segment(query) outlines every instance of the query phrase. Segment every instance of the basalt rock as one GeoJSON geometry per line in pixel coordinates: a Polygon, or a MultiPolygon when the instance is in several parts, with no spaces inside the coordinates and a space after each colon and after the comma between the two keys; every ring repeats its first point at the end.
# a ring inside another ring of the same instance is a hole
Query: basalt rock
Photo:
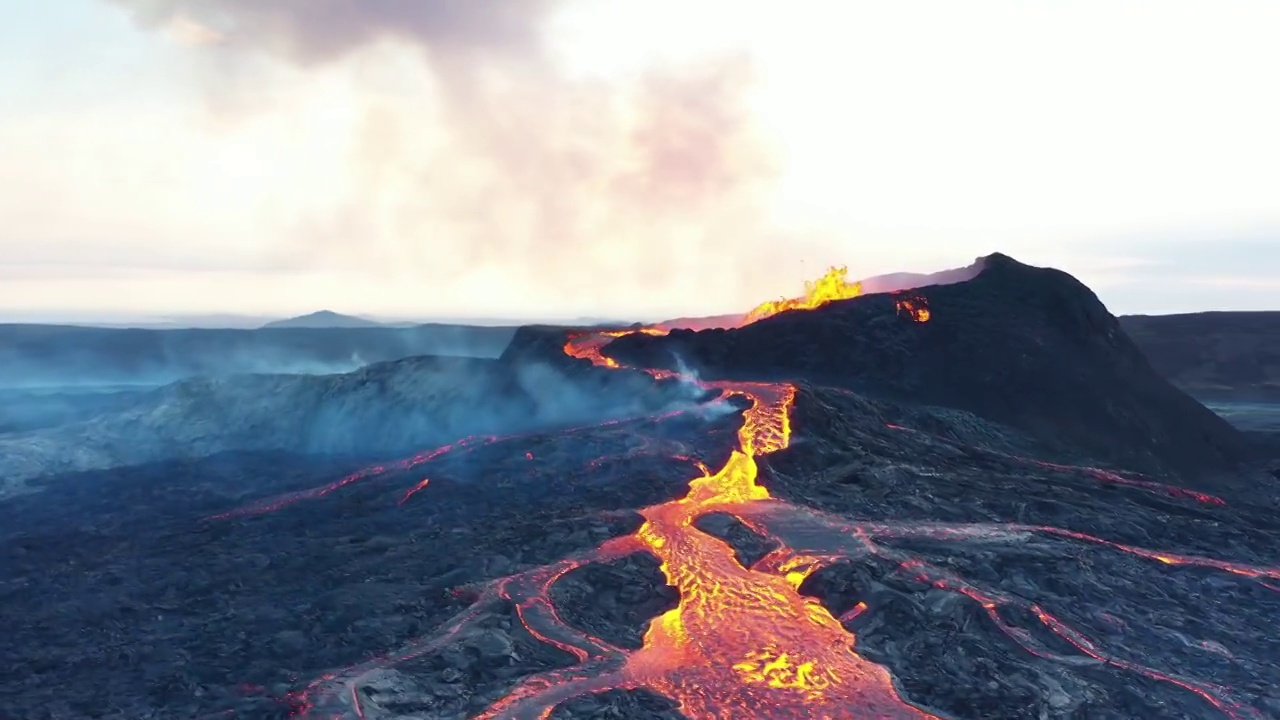
{"type": "Polygon", "coordinates": [[[132,399],[129,405],[56,427],[0,435],[0,498],[30,488],[21,484],[30,478],[239,451],[359,455],[373,457],[404,453],[478,434],[513,434],[594,422],[692,406],[702,394],[693,387],[673,382],[656,384],[644,373],[614,373],[575,359],[565,365],[555,356],[547,360],[490,359],[424,356],[371,365],[349,373],[330,375],[248,375],[184,380],[132,399]]]}
{"type": "MultiPolygon", "coordinates": [[[[768,500],[711,504],[686,532],[654,536],[643,524],[729,456],[745,417],[740,404],[470,441],[361,469],[365,457],[274,452],[234,452],[34,479],[41,492],[5,500],[0,525],[0,604],[9,623],[0,647],[0,713],[25,720],[332,717],[386,720],[462,720],[511,698],[525,717],[679,719],[682,708],[776,719],[770,704],[822,671],[785,651],[854,652],[875,666],[835,681],[844,705],[826,716],[859,717],[866,697],[896,695],[899,705],[957,720],[1280,717],[1280,649],[1272,627],[1280,612],[1280,526],[1269,477],[1251,478],[1225,499],[1093,462],[1150,421],[1139,402],[1176,414],[1187,407],[1152,383],[1106,316],[1058,276],[994,260],[984,275],[951,287],[954,303],[926,288],[935,318],[924,326],[895,315],[891,297],[872,297],[766,321],[760,338],[743,331],[621,343],[663,357],[682,339],[706,368],[755,380],[801,374],[790,416],[791,446],[757,459],[768,500]],[[661,625],[678,642],[671,656],[628,652],[676,598],[652,550],[657,536],[723,555],[722,539],[743,566],[662,560],[680,587],[710,602],[712,622],[661,625]],[[724,691],[729,709],[692,704],[699,690],[724,691]],[[722,676],[696,674],[686,659],[721,659],[722,676]],[[1080,386],[1095,379],[1117,395],[1114,409],[1080,386]],[[1025,398],[974,397],[1006,386],[1032,393],[1025,398]],[[922,350],[953,351],[946,361],[917,361],[922,350]],[[789,601],[772,619],[741,610],[775,608],[780,597],[789,601]],[[1043,455],[1050,450],[1090,461],[1074,465],[1043,455]],[[949,389],[941,381],[968,380],[974,387],[949,389]],[[864,349],[856,329],[884,349],[864,349]],[[987,341],[964,339],[965,322],[987,341]]],[[[1129,460],[1176,464],[1175,439],[1205,468],[1215,430],[1191,411],[1155,424],[1129,460]]],[[[431,391],[435,369],[427,363],[397,366],[425,377],[364,376],[361,401],[442,393],[461,416],[487,398],[460,388],[431,391]]],[[[269,433],[270,423],[231,404],[214,414],[246,437],[269,433]]],[[[563,344],[559,330],[544,335],[544,349],[520,357],[536,333],[497,363],[523,367],[563,344]]],[[[571,380],[610,373],[573,360],[547,366],[571,380]]],[[[240,404],[277,387],[268,383],[234,396],[240,404]]],[[[815,694],[780,717],[803,719],[815,694]]],[[[624,392],[646,377],[618,373],[624,392]]],[[[354,391],[349,377],[324,386],[354,391]]]]}
{"type": "Polygon", "coordinates": [[[794,379],[850,389],[868,396],[959,409],[1005,425],[1048,444],[1133,469],[1178,475],[1193,483],[1213,485],[1254,457],[1253,448],[1237,430],[1157,374],[1117,321],[1089,289],[1062,271],[1027,266],[1000,254],[986,258],[984,269],[969,281],[923,288],[904,295],[869,295],[829,304],[814,311],[785,312],[736,330],[674,331],[666,336],[630,335],[607,345],[604,353],[628,364],[673,368],[682,360],[708,378],[794,379]],[[925,299],[932,314],[928,322],[919,323],[897,310],[894,299],[908,296],[925,299]]]}
{"type": "Polygon", "coordinates": [[[1280,403],[1280,312],[1212,312],[1155,316],[1121,316],[1121,325],[1150,359],[1154,368],[1178,386],[1201,400],[1280,403]]]}
{"type": "Polygon", "coordinates": [[[562,608],[561,616],[572,625],[618,647],[632,649],[641,648],[644,633],[653,619],[676,606],[680,595],[666,584],[657,561],[648,553],[637,553],[609,563],[593,563],[570,571],[551,587],[551,598],[556,606],[562,608]]]}
{"type": "Polygon", "coordinates": [[[577,697],[560,704],[549,716],[549,720],[656,720],[687,720],[673,701],[649,691],[612,691],[577,697]]]}
{"type": "Polygon", "coordinates": [[[745,568],[750,568],[771,551],[779,548],[779,543],[761,535],[752,530],[737,518],[727,513],[709,513],[694,520],[694,526],[700,530],[723,540],[733,548],[738,562],[745,568]]]}

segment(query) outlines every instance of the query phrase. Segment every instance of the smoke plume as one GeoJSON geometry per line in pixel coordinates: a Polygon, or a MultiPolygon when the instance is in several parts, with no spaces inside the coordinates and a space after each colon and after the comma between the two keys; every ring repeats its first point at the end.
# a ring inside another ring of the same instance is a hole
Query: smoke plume
{"type": "Polygon", "coordinates": [[[805,248],[772,226],[765,205],[777,170],[744,102],[753,79],[750,56],[729,54],[655,67],[625,78],[573,75],[557,62],[547,27],[565,0],[110,0],[130,9],[142,25],[201,38],[199,50],[222,57],[223,82],[240,86],[256,82],[242,64],[264,58],[310,73],[389,45],[415,45],[436,100],[429,110],[382,96],[364,106],[351,160],[353,188],[339,204],[299,220],[291,241],[278,250],[291,263],[406,275],[445,293],[461,277],[478,275],[556,295],[575,308],[603,295],[719,297],[732,308],[795,267],[805,248]]]}

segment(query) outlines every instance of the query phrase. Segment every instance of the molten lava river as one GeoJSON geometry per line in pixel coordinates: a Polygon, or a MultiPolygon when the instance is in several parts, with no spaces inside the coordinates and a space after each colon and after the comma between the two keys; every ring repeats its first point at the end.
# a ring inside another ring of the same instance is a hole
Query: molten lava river
{"type": "MultiPolygon", "coordinates": [[[[850,635],[818,601],[797,594],[805,572],[780,573],[743,568],[728,543],[693,528],[695,518],[712,511],[742,512],[743,505],[769,499],[768,491],[758,483],[756,457],[786,448],[790,438],[789,412],[796,393],[793,385],[739,382],[711,382],[704,385],[751,401],[738,436],[738,447],[720,470],[692,479],[685,498],[646,509],[635,539],[662,562],[662,572],[680,594],[679,606],[652,622],[642,649],[630,655],[617,676],[600,685],[606,687],[648,687],[676,700],[690,718],[776,717],[781,718],[828,718],[857,716],[872,718],[931,718],[897,697],[887,670],[854,654],[850,635]]],[[[545,717],[551,710],[544,701],[526,705],[515,695],[485,717],[545,717]]],[[[601,335],[572,339],[565,351],[610,367],[612,363],[599,353],[601,335]]]]}
{"type": "MultiPolygon", "coordinates": [[[[887,670],[854,652],[854,635],[817,600],[798,593],[803,580],[825,564],[841,558],[876,556],[894,561],[929,583],[976,599],[1002,630],[1031,653],[1049,656],[1024,630],[1008,625],[999,611],[1020,606],[1085,656],[1103,659],[1095,644],[1047,612],[1017,597],[980,589],[947,572],[876,544],[873,538],[914,536],[958,541],[1050,533],[1078,542],[1100,544],[1165,564],[1199,565],[1273,582],[1280,572],[1192,557],[1169,555],[1122,545],[1083,534],[1040,527],[919,524],[900,526],[858,524],[772,499],[758,477],[757,458],[786,448],[790,441],[790,411],[797,389],[787,383],[699,382],[706,388],[749,401],[734,451],[723,466],[691,478],[685,497],[643,509],[644,524],[633,535],[608,541],[594,551],[494,582],[486,593],[513,603],[523,624],[533,636],[578,658],[573,667],[526,678],[477,718],[529,720],[547,718],[559,703],[578,695],[616,689],[650,689],[674,700],[691,720],[739,718],[934,718],[902,698],[887,670]],[[589,563],[614,559],[643,550],[659,559],[668,584],[679,591],[678,606],[650,622],[641,649],[627,652],[577,630],[560,619],[549,598],[550,586],[568,571],[589,563]],[[696,519],[711,512],[730,513],[777,542],[779,546],[750,568],[742,566],[729,544],[694,527],[696,519]]],[[[435,637],[393,655],[327,675],[298,695],[306,702],[301,717],[365,718],[357,687],[374,670],[423,654],[466,627],[472,617],[465,612],[435,637]]],[[[765,303],[742,318],[744,325],[783,311],[803,310],[861,293],[859,285],[845,282],[843,269],[836,269],[809,287],[805,298],[765,303]]],[[[1111,663],[1157,682],[1173,683],[1195,693],[1229,717],[1255,717],[1228,689],[1199,683],[1111,659],[1111,663]]],[[[591,333],[570,337],[564,352],[602,367],[619,368],[619,363],[601,353],[606,344],[630,331],[664,335],[667,328],[653,327],[640,330],[591,333]]],[[[898,313],[919,324],[930,319],[923,297],[903,297],[897,300],[898,313]]],[[[409,466],[438,456],[440,450],[406,462],[409,466]]],[[[670,371],[650,370],[658,378],[674,376],[670,371]]]]}

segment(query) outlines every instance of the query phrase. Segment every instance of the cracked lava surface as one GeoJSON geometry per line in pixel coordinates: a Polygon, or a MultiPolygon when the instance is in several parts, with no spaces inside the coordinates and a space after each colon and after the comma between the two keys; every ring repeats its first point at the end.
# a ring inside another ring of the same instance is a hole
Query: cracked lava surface
{"type": "MultiPolygon", "coordinates": [[[[1002,632],[1029,653],[1057,662],[1105,662],[1153,681],[1177,685],[1200,696],[1224,718],[1261,718],[1228,688],[1165,673],[1112,657],[1096,642],[1032,602],[978,585],[876,541],[885,538],[915,537],[951,542],[1013,542],[1034,534],[1099,545],[1164,564],[1200,566],[1248,577],[1274,590],[1280,571],[1136,548],[1073,531],[1038,526],[856,523],[772,499],[760,480],[756,458],[786,448],[790,441],[790,411],[797,389],[790,384],[716,381],[699,385],[748,401],[736,448],[723,466],[691,479],[686,496],[641,510],[645,522],[634,534],[607,541],[596,550],[492,583],[483,594],[512,602],[521,623],[538,640],[573,655],[574,666],[527,677],[477,718],[518,720],[547,718],[563,701],[582,694],[621,689],[650,689],[675,701],[683,714],[694,720],[725,718],[929,718],[935,716],[903,699],[887,669],[858,655],[847,623],[874,610],[862,602],[837,620],[818,600],[800,593],[801,585],[818,569],[852,558],[874,556],[896,563],[900,572],[978,602],[1002,632]],[[571,627],[560,618],[550,598],[550,586],[571,569],[644,550],[658,559],[667,582],[679,592],[678,606],[652,621],[639,650],[626,651],[571,627]],[[712,512],[731,514],[779,546],[750,567],[742,566],[729,543],[695,528],[693,521],[712,512]],[[1008,619],[1011,609],[1022,610],[1041,624],[1036,633],[1008,619]],[[1039,638],[1046,631],[1066,643],[1051,649],[1039,638]]],[[[385,657],[327,675],[298,695],[305,703],[301,718],[365,717],[358,687],[374,671],[427,652],[467,626],[473,616],[465,612],[432,638],[385,657]]],[[[841,272],[809,287],[827,294],[823,298],[767,303],[745,317],[752,322],[778,311],[805,309],[861,292],[857,285],[843,285],[841,272]]],[[[571,337],[564,352],[602,367],[619,368],[619,363],[601,353],[607,342],[628,332],[665,333],[663,328],[593,333],[571,337]]],[[[897,305],[910,321],[926,322],[929,313],[907,299],[897,305]]],[[[670,371],[650,371],[657,378],[672,377],[670,371]]],[[[417,463],[437,456],[426,452],[417,463]]],[[[428,486],[425,479],[410,494],[428,486]]]]}
{"type": "Polygon", "coordinates": [[[756,482],[759,471],[754,457],[785,448],[789,441],[789,411],[796,389],[786,384],[709,383],[730,395],[743,395],[751,401],[739,437],[739,447],[719,471],[692,479],[686,497],[643,510],[646,521],[633,538],[661,561],[664,576],[680,593],[679,606],[652,622],[641,649],[627,656],[620,670],[600,677],[548,683],[543,677],[522,686],[481,717],[488,718],[544,718],[560,700],[582,692],[618,688],[649,688],[678,701],[681,711],[692,718],[763,717],[792,718],[842,717],[855,708],[867,718],[926,718],[932,716],[905,703],[896,693],[887,670],[853,653],[851,636],[817,600],[799,595],[797,573],[776,573],[741,567],[729,545],[692,527],[695,518],[710,511],[726,511],[769,498],[767,490],[756,482]]]}

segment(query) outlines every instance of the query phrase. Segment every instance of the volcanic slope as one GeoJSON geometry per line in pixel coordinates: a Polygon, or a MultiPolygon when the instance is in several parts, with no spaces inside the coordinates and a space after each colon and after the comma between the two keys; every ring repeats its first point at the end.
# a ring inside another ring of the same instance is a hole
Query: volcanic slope
{"type": "MultiPolygon", "coordinates": [[[[541,718],[567,711],[576,696],[655,692],[692,718],[737,717],[1113,717],[1257,717],[1277,700],[1257,693],[1268,686],[1270,643],[1252,644],[1242,674],[1226,676],[1137,637],[1111,647],[1101,639],[1124,631],[1104,630],[1055,592],[1061,577],[1034,588],[1023,570],[1066,546],[1092,570],[1095,562],[1124,577],[1112,584],[1088,572],[1077,584],[1094,613],[1128,606],[1142,627],[1168,623],[1139,607],[1182,605],[1172,617],[1193,617],[1201,589],[1183,585],[1168,604],[1169,581],[1161,577],[1161,590],[1100,602],[1088,593],[1108,596],[1135,585],[1133,560],[1244,577],[1237,591],[1276,607],[1275,526],[1267,514],[1246,517],[1256,527],[1244,559],[1222,560],[1185,551],[1196,521],[1209,521],[1219,533],[1246,516],[1218,497],[1134,475],[1024,459],[1033,443],[965,413],[903,409],[851,395],[839,413],[838,390],[813,389],[774,377],[764,382],[744,378],[699,381],[746,404],[735,449],[716,471],[704,466],[683,497],[641,509],[641,528],[556,564],[502,579],[479,593],[475,604],[437,637],[327,678],[306,693],[309,713],[423,713],[437,701],[448,672],[439,659],[510,611],[527,634],[565,652],[557,667],[518,682],[505,694],[463,710],[484,718],[541,718]],[[570,603],[557,605],[556,582],[593,565],[614,565],[636,554],[653,555],[679,600],[650,624],[639,647],[614,642],[570,603]],[[887,637],[862,649],[850,632],[855,625],[898,621],[928,629],[924,638],[887,637]],[[1096,535],[1121,506],[1150,515],[1154,525],[1096,535]],[[882,436],[899,434],[934,446],[933,463],[902,461],[929,455],[891,450],[882,436]],[[820,454],[788,453],[793,410],[813,424],[808,446],[820,454]],[[988,678],[985,690],[938,690],[947,674],[988,678]],[[759,482],[761,466],[778,453],[777,498],[759,482]],[[989,635],[949,654],[946,648],[969,630],[989,635]],[[848,519],[880,514],[877,505],[906,490],[885,519],[848,519]],[[1156,529],[1178,549],[1147,549],[1156,529]],[[990,568],[994,558],[1012,570],[1010,585],[990,568]],[[731,545],[736,522],[756,540],[731,545]],[[1172,512],[1192,523],[1170,533],[1172,512]],[[889,463],[870,461],[875,446],[892,458],[889,463]],[[1008,500],[1038,496],[1034,509],[1008,500]],[[1089,497],[1103,486],[1116,496],[1089,497]],[[1027,667],[1029,657],[1049,665],[1027,667]]],[[[606,368],[628,364],[610,351],[628,338],[662,338],[666,329],[571,335],[564,352],[606,368]]],[[[917,332],[931,319],[927,295],[891,299],[889,319],[917,332]]],[[[1166,635],[1206,649],[1241,647],[1263,620],[1255,616],[1225,641],[1172,631],[1166,635]]],[[[779,312],[823,306],[811,298],[759,307],[746,317],[763,323],[779,312]]],[[[674,371],[654,368],[654,377],[670,377],[674,371]]]]}
{"type": "MultiPolygon", "coordinates": [[[[961,410],[827,384],[834,375],[788,375],[766,363],[754,374],[695,381],[720,398],[699,408],[566,431],[471,439],[358,473],[312,458],[244,457],[119,471],[88,482],[63,482],[58,504],[32,494],[5,503],[12,522],[0,529],[5,609],[19,619],[0,656],[9,708],[21,717],[471,718],[1263,718],[1280,716],[1280,649],[1270,629],[1280,609],[1280,521],[1263,488],[1189,489],[1167,478],[1045,461],[1048,450],[1090,453],[961,410]],[[238,486],[244,498],[228,504],[226,485],[238,486]]],[[[858,291],[841,285],[831,297],[779,314],[767,306],[739,335],[798,316],[825,318],[836,327],[816,336],[829,345],[855,342],[841,316],[851,306],[879,308],[901,338],[928,332],[946,311],[934,287],[906,295],[826,302],[858,291]]],[[[623,349],[665,329],[610,332],[527,331],[509,355],[556,353],[560,363],[627,372],[623,349]]],[[[979,379],[994,370],[970,363],[965,372],[979,379]]]]}
{"type": "Polygon", "coordinates": [[[1150,358],[1154,367],[1176,384],[1197,398],[1208,401],[1280,404],[1280,312],[1211,312],[1158,316],[1124,316],[1119,319],[1126,331],[1150,358]]]}
{"type": "Polygon", "coordinates": [[[1234,428],[1156,373],[1116,320],[1089,289],[1062,271],[1027,266],[999,253],[984,259],[982,270],[969,281],[917,289],[912,296],[869,295],[831,304],[818,313],[786,312],[736,330],[675,331],[665,336],[634,334],[611,343],[607,352],[625,364],[673,369],[681,361],[708,378],[791,378],[843,388],[878,397],[964,410],[1021,431],[1068,455],[1082,455],[1132,469],[1177,475],[1207,485],[1225,481],[1253,456],[1251,445],[1234,428]],[[895,314],[895,304],[915,301],[930,309],[929,323],[903,323],[895,314]]]}
{"type": "Polygon", "coordinates": [[[0,324],[0,388],[134,384],[153,386],[191,377],[252,373],[319,373],[352,370],[368,364],[427,354],[463,357],[496,357],[508,343],[516,328],[431,324],[403,327],[381,326],[357,327],[267,327],[255,329],[192,328],[180,329],[113,328],[26,324],[0,324]]]}
{"type": "Polygon", "coordinates": [[[349,373],[326,375],[252,375],[190,379],[150,391],[131,394],[119,407],[105,407],[99,414],[86,411],[75,422],[0,435],[0,497],[51,486],[47,483],[27,483],[34,478],[173,460],[199,458],[227,452],[279,452],[384,457],[474,434],[503,434],[653,413],[689,403],[697,397],[672,382],[657,388],[644,373],[621,373],[563,363],[563,356],[543,361],[509,355],[496,359],[424,356],[374,364],[349,373]]]}

